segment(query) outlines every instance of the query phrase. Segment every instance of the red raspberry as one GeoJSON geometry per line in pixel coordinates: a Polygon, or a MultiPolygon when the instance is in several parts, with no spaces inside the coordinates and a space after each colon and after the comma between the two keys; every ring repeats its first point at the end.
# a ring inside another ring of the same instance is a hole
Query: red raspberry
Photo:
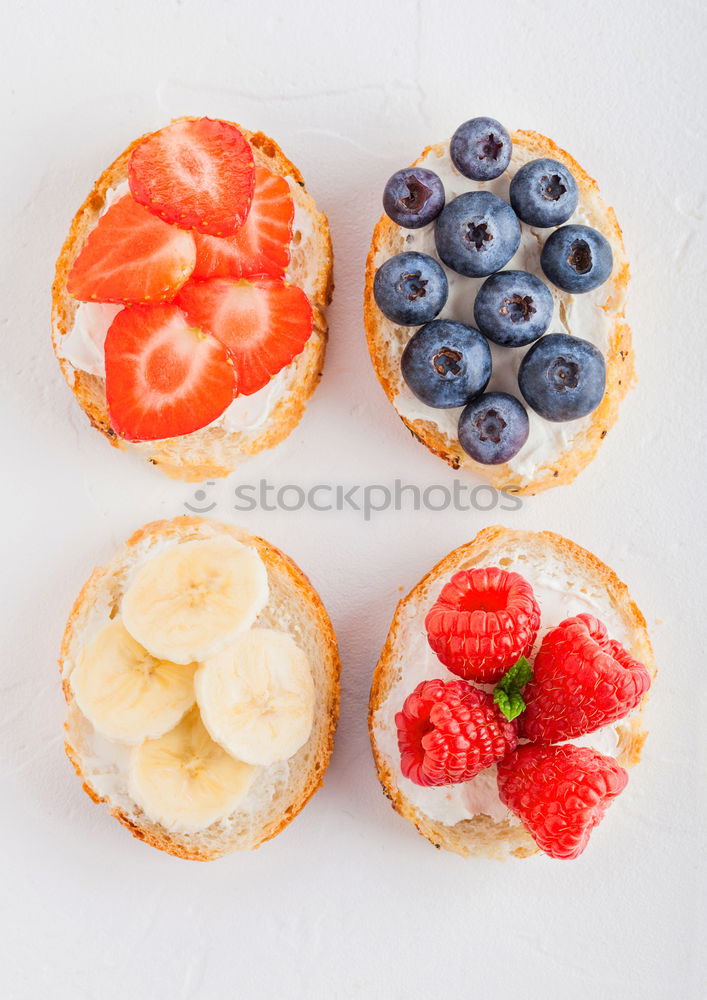
{"type": "Polygon", "coordinates": [[[484,769],[500,760],[516,747],[517,741],[515,726],[507,721],[495,705],[492,696],[462,681],[435,680],[421,682],[406,699],[401,712],[395,716],[403,775],[418,785],[435,786],[468,781],[484,769]]]}
{"type": "Polygon", "coordinates": [[[629,655],[619,642],[609,639],[604,623],[585,613],[567,619],[546,634],[535,658],[532,678],[522,692],[527,707],[519,720],[520,731],[529,741],[541,743],[554,743],[592,732],[623,717],[638,704],[652,682],[645,667],[629,655]]]}
{"type": "Polygon", "coordinates": [[[577,858],[585,848],[592,830],[602,819],[607,808],[627,785],[628,773],[613,759],[588,748],[582,748],[569,744],[561,746],[538,746],[527,743],[505,758],[498,766],[498,787],[501,801],[519,817],[538,845],[545,853],[554,858],[577,858]]]}
{"type": "Polygon", "coordinates": [[[477,568],[457,572],[444,587],[428,614],[425,623],[429,644],[443,664],[452,672],[466,679],[484,683],[497,682],[520,656],[530,653],[540,625],[540,610],[530,585],[521,575],[496,568],[477,568]]]}

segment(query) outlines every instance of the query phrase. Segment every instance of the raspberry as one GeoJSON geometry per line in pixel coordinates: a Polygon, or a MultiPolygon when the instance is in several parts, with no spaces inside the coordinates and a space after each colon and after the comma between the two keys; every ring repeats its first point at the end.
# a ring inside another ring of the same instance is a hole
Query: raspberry
{"type": "Polygon", "coordinates": [[[418,785],[435,786],[468,781],[484,769],[500,760],[516,747],[517,741],[515,726],[507,721],[495,705],[491,696],[462,681],[444,681],[437,679],[421,682],[406,699],[401,712],[395,716],[403,775],[418,785]]]}
{"type": "Polygon", "coordinates": [[[561,746],[540,746],[529,744],[519,747],[498,765],[498,787],[501,801],[519,817],[540,848],[552,858],[577,858],[585,849],[592,831],[602,819],[607,808],[627,785],[628,773],[613,759],[588,748],[580,748],[569,744],[561,746]]]}
{"type": "Polygon", "coordinates": [[[604,623],[585,613],[565,620],[546,634],[535,658],[532,677],[522,693],[527,708],[519,720],[520,731],[529,741],[541,743],[554,743],[581,736],[622,718],[638,704],[652,682],[645,667],[629,655],[619,642],[609,639],[604,623]]]}
{"type": "Polygon", "coordinates": [[[445,586],[427,615],[425,623],[429,644],[443,664],[452,672],[466,679],[484,683],[495,683],[520,657],[531,651],[540,623],[540,610],[530,585],[521,575],[496,568],[477,568],[457,572],[445,586]]]}

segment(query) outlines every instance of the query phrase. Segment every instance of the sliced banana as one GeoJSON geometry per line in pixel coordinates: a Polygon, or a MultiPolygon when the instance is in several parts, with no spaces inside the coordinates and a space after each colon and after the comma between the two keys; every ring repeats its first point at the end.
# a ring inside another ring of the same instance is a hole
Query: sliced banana
{"type": "Polygon", "coordinates": [[[239,632],[249,628],[268,600],[267,570],[257,551],[230,538],[197,540],[175,545],[152,558],[139,569],[123,598],[122,613],[125,626],[135,639],[155,656],[184,664],[211,656],[227,646],[239,632]]]}
{"type": "Polygon", "coordinates": [[[119,618],[105,626],[90,644],[84,648],[70,676],[70,685],[79,708],[97,731],[110,739],[130,744],[157,737],[172,729],[194,703],[194,675],[197,663],[182,665],[153,657],[131,636],[119,618]]]}
{"type": "Polygon", "coordinates": [[[290,757],[308,740],[313,724],[315,693],[311,671],[307,657],[288,634],[269,629],[257,628],[239,635],[229,647],[200,665],[195,678],[196,696],[204,724],[214,740],[235,757],[253,764],[267,765],[290,757]]]}
{"type": "Polygon", "coordinates": [[[193,708],[174,729],[155,740],[148,741],[133,749],[130,756],[128,779],[128,790],[131,797],[150,819],[172,831],[188,833],[200,831],[233,812],[247,794],[259,769],[234,759],[211,739],[200,718],[198,708],[193,708]]]}

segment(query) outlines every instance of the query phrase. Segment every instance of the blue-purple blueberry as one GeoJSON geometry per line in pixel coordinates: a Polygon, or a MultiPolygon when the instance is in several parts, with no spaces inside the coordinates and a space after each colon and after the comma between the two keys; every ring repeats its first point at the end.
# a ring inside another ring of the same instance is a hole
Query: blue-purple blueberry
{"type": "Polygon", "coordinates": [[[530,348],[521,363],[518,375],[519,388],[526,402],[541,416],[550,421],[566,421],[581,418],[592,412],[601,402],[605,393],[606,377],[605,361],[600,351],[588,341],[565,334],[545,335],[530,348]]]}
{"type": "Polygon", "coordinates": [[[553,159],[543,158],[531,161],[520,168],[513,178],[510,185],[510,202],[518,217],[528,225],[543,228],[557,226],[567,221],[576,209],[578,201],[578,187],[573,175],[565,165],[553,159]]]}
{"type": "Polygon", "coordinates": [[[556,230],[546,239],[541,255],[541,265],[546,277],[558,287],[570,293],[585,293],[598,287],[607,280],[613,270],[613,256],[610,244],[603,235],[593,228],[581,225],[567,225],[556,230]]]}
{"type": "Polygon", "coordinates": [[[474,315],[476,326],[491,341],[504,347],[517,347],[524,346],[538,339],[549,327],[553,313],[553,297],[548,287],[536,276],[525,271],[509,270],[499,272],[487,278],[477,293],[474,305],[474,315]]]}
{"type": "Polygon", "coordinates": [[[457,128],[450,142],[450,156],[457,169],[466,177],[480,181],[489,181],[501,175],[507,169],[512,153],[512,143],[509,133],[497,120],[489,117],[477,117],[465,122],[457,128]]]}
{"type": "Polygon", "coordinates": [[[458,322],[443,320],[434,320],[421,327],[412,337],[404,349],[401,362],[403,378],[414,395],[429,406],[440,408],[450,408],[463,406],[485,390],[491,376],[492,363],[490,349],[486,340],[477,330],[458,322]]]}
{"type": "Polygon", "coordinates": [[[475,191],[460,195],[446,205],[435,224],[435,240],[437,252],[444,263],[458,273],[473,277],[489,275],[501,269],[515,253],[520,243],[520,224],[510,205],[488,191],[475,191]]]}
{"type": "Polygon", "coordinates": [[[422,253],[411,251],[391,257],[381,265],[375,276],[373,290],[376,303],[386,317],[396,324],[417,326],[434,319],[445,305],[448,293],[448,280],[442,267],[434,258],[422,253]]]}
{"type": "Polygon", "coordinates": [[[527,441],[529,434],[529,419],[526,409],[514,396],[501,392],[490,392],[480,396],[467,405],[460,416],[458,431],[459,442],[468,455],[476,461],[486,465],[497,465],[508,461],[518,453],[527,441]]]}
{"type": "Polygon", "coordinates": [[[443,184],[438,175],[429,169],[418,167],[412,167],[399,170],[391,176],[385,187],[383,197],[383,206],[386,213],[397,225],[410,229],[417,229],[434,221],[443,209],[445,202],[445,192],[443,184]]]}

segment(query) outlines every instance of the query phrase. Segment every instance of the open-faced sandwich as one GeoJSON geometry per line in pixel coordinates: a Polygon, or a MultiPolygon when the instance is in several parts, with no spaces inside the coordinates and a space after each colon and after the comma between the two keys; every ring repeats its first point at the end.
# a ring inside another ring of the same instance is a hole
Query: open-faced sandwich
{"type": "Polygon", "coordinates": [[[107,803],[112,814],[138,838],[172,855],[208,861],[236,849],[254,848],[283,830],[320,786],[331,755],[339,701],[339,663],[335,635],[323,605],[306,576],[287,556],[265,541],[235,527],[200,518],[184,517],[149,524],[137,531],[106,565],[95,570],[78,596],[66,626],[59,662],[67,704],[66,751],[92,800],[107,803]]]}
{"type": "Polygon", "coordinates": [[[302,176],[273,139],[222,120],[184,118],[136,140],[103,172],[75,217],[58,261],[53,289],[53,346],[66,380],[91,422],[115,447],[136,449],[170,476],[195,482],[228,474],[247,457],[281,442],[297,424],[322,372],[327,336],[325,310],[332,293],[332,252],[327,220],[306,190],[302,176]]]}
{"type": "Polygon", "coordinates": [[[646,735],[643,712],[655,668],[644,618],[613,571],[589,552],[559,535],[494,528],[483,529],[473,541],[453,551],[428,573],[399,604],[372,683],[369,720],[372,746],[380,780],[395,809],[435,845],[463,855],[527,857],[541,850],[554,858],[575,858],[585,849],[589,836],[628,781],[628,769],[638,762],[646,735]]]}
{"type": "Polygon", "coordinates": [[[547,138],[535,132],[518,131],[510,135],[499,121],[480,117],[461,124],[450,141],[427,147],[413,165],[392,175],[382,196],[385,211],[374,231],[366,270],[365,320],[369,349],[379,381],[404,423],[422,443],[453,466],[479,472],[498,489],[529,495],[570,482],[590,462],[618,415],[619,405],[635,378],[631,336],[624,314],[629,268],[616,215],[601,199],[597,184],[574,159],[547,138]]]}

